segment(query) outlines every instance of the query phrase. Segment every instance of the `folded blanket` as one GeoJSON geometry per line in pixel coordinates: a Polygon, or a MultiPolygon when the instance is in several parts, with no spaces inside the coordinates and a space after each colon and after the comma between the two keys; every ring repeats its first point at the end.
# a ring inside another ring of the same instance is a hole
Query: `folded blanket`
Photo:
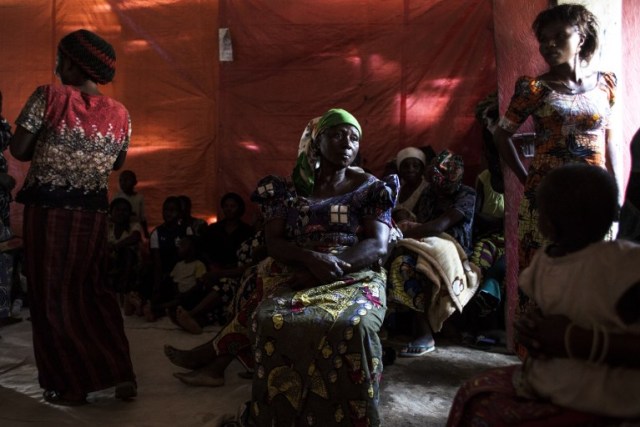
{"type": "Polygon", "coordinates": [[[480,280],[480,269],[474,264],[469,261],[467,256],[458,242],[446,233],[436,236],[428,237],[418,240],[407,238],[398,241],[398,246],[404,247],[414,252],[417,256],[416,270],[425,275],[433,283],[428,313],[429,322],[434,332],[440,331],[443,323],[456,309],[462,311],[464,307],[474,295],[479,286],[480,280]]]}

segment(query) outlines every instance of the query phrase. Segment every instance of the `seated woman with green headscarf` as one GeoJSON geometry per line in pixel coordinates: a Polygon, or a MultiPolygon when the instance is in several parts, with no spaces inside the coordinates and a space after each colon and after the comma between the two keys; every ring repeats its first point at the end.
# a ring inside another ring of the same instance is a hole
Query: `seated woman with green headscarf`
{"type": "MultiPolygon", "coordinates": [[[[262,296],[248,323],[254,372],[250,412],[251,424],[261,426],[320,425],[379,425],[378,394],[382,368],[382,347],[377,334],[382,324],[386,310],[386,272],[380,266],[387,253],[391,224],[391,211],[395,203],[399,180],[393,175],[387,184],[351,165],[358,152],[362,134],[359,122],[345,110],[333,109],[308,124],[300,141],[299,158],[291,178],[268,176],[260,181],[251,199],[260,204],[265,223],[264,229],[269,257],[257,266],[257,293],[262,296]]],[[[184,382],[195,384],[212,373],[204,368],[181,377],[184,382]]]]}

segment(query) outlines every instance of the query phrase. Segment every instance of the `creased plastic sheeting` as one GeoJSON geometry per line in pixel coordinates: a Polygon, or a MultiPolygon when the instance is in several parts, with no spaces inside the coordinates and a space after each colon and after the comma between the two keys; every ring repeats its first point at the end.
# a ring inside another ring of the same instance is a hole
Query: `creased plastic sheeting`
{"type": "MultiPolygon", "coordinates": [[[[17,0],[9,1],[5,0],[0,3],[0,90],[4,96],[2,114],[12,125],[22,107],[37,85],[51,82],[53,78],[53,70],[55,62],[55,56],[51,49],[53,42],[51,4],[51,0],[17,0]]],[[[18,182],[16,189],[20,187],[28,166],[18,162],[11,157],[8,149],[3,153],[9,162],[9,172],[18,182]]],[[[22,214],[21,205],[11,203],[11,227],[14,233],[21,234],[22,214]]]]}
{"type": "MultiPolygon", "coordinates": [[[[364,126],[362,149],[366,167],[377,174],[399,149],[412,145],[431,145],[438,150],[448,146],[463,155],[467,164],[466,182],[472,182],[480,162],[480,129],[474,118],[475,104],[496,88],[491,0],[320,0],[244,0],[240,1],[170,0],[5,0],[0,3],[1,42],[0,87],[4,92],[6,117],[12,122],[36,85],[54,82],[53,71],[56,44],[65,33],[83,27],[98,32],[114,45],[118,54],[116,79],[103,90],[125,104],[132,115],[133,139],[125,167],[138,173],[138,189],[145,197],[151,226],[161,223],[161,202],[169,195],[185,194],[193,198],[193,214],[207,218],[217,212],[220,195],[234,190],[247,199],[259,178],[270,173],[287,175],[293,166],[299,137],[308,120],[337,105],[353,112],[364,126]],[[218,28],[229,28],[235,61],[218,63],[218,28]]],[[[26,169],[11,158],[11,170],[21,181],[26,169]]],[[[14,205],[14,223],[20,223],[20,205],[14,205]]],[[[117,173],[112,176],[110,191],[117,191],[117,173]]]]}
{"type": "MultiPolygon", "coordinates": [[[[2,61],[0,65],[0,84],[5,100],[5,115],[10,122],[14,121],[27,98],[36,86],[56,81],[53,74],[57,42],[68,32],[83,28],[95,31],[114,45],[117,55],[117,70],[114,82],[101,88],[102,92],[121,101],[131,113],[133,134],[130,148],[124,168],[134,170],[138,177],[138,190],[144,195],[151,226],[162,222],[161,203],[169,195],[186,194],[192,198],[194,215],[209,216],[215,211],[214,195],[215,149],[217,122],[217,3],[212,1],[188,0],[127,0],[113,1],[61,0],[53,1],[17,0],[12,3],[5,0],[0,7],[2,61]]],[[[19,179],[19,189],[27,166],[14,160],[5,152],[10,161],[10,172],[19,179]]],[[[13,230],[21,230],[21,204],[12,204],[13,230]]],[[[117,190],[118,172],[114,172],[110,182],[111,195],[117,190]]]]}
{"type": "Polygon", "coordinates": [[[481,147],[480,130],[474,118],[475,104],[496,88],[491,1],[413,1],[405,0],[319,1],[225,0],[220,2],[220,26],[230,28],[235,60],[220,65],[220,172],[219,177],[220,189],[251,189],[259,177],[271,173],[288,174],[293,166],[300,134],[308,121],[332,107],[342,107],[352,112],[363,125],[362,153],[367,168],[378,174],[397,151],[406,146],[431,145],[437,150],[449,147],[463,155],[468,165],[467,179],[472,181],[479,167],[481,147]],[[247,165],[243,167],[227,167],[227,165],[247,165]]]}

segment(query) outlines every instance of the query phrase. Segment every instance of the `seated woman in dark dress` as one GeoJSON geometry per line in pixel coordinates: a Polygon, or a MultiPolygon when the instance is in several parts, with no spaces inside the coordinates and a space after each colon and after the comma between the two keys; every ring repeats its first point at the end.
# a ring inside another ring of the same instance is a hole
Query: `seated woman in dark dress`
{"type": "MultiPolygon", "coordinates": [[[[255,370],[252,402],[250,406],[252,423],[256,425],[362,425],[379,426],[378,394],[382,368],[382,347],[377,335],[386,311],[386,274],[379,261],[386,255],[391,223],[391,211],[396,199],[397,177],[393,176],[388,184],[351,166],[358,151],[362,133],[358,121],[345,110],[333,109],[309,124],[302,138],[299,159],[291,180],[273,176],[262,179],[252,198],[261,204],[265,220],[265,234],[269,257],[259,264],[257,271],[259,302],[250,321],[246,322],[247,314],[241,311],[227,328],[235,332],[243,347],[229,345],[231,334],[222,331],[223,338],[214,340],[214,354],[207,366],[189,373],[176,375],[185,383],[199,385],[221,385],[223,370],[235,354],[251,355],[255,370]],[[244,320],[248,327],[242,337],[238,325],[244,320]],[[223,343],[227,353],[220,352],[223,343]]],[[[175,363],[205,361],[201,348],[188,353],[167,349],[168,356],[175,363]]]]}
{"type": "MultiPolygon", "coordinates": [[[[467,258],[472,250],[472,226],[474,215],[476,193],[474,189],[462,183],[464,168],[462,157],[445,149],[435,157],[425,169],[426,184],[412,209],[413,218],[407,216],[402,220],[394,213],[404,237],[393,252],[389,266],[390,274],[388,295],[389,300],[421,313],[415,316],[416,328],[411,341],[398,354],[403,357],[420,356],[436,349],[432,331],[438,331],[447,317],[456,309],[461,310],[471,297],[477,286],[477,273],[467,258]],[[428,268],[421,269],[424,259],[423,254],[432,261],[428,268]],[[425,269],[430,272],[437,270],[439,277],[425,275],[425,269]],[[458,269],[446,270],[453,260],[458,269]],[[459,275],[460,281],[454,282],[459,275]]],[[[410,158],[406,158],[399,166],[400,180],[409,181],[402,176],[412,169],[405,167],[410,158]]]]}

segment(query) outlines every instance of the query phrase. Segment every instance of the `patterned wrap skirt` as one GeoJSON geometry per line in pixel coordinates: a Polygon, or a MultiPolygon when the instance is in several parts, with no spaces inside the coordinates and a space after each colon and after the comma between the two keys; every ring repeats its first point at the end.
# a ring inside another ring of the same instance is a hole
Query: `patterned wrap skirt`
{"type": "Polygon", "coordinates": [[[378,272],[367,269],[345,276],[341,280],[301,291],[290,290],[291,274],[275,261],[268,259],[260,265],[260,275],[265,297],[254,312],[251,327],[255,366],[252,394],[251,414],[252,424],[263,426],[380,426],[378,409],[379,387],[382,370],[382,346],[378,336],[386,311],[385,283],[387,274],[382,270],[378,272]]]}
{"type": "Polygon", "coordinates": [[[70,392],[87,393],[111,387],[120,382],[136,381],[129,353],[129,345],[124,332],[122,317],[115,293],[107,284],[107,216],[102,213],[33,206],[26,205],[24,211],[24,236],[25,264],[32,323],[34,350],[41,388],[63,393],[70,392]]]}
{"type": "Polygon", "coordinates": [[[588,413],[558,406],[547,401],[530,399],[518,396],[514,382],[514,377],[521,365],[513,365],[507,367],[497,368],[485,371],[475,376],[464,383],[458,391],[454,399],[447,422],[447,427],[501,427],[505,426],[534,427],[600,427],[622,425],[622,420],[588,413]]]}

